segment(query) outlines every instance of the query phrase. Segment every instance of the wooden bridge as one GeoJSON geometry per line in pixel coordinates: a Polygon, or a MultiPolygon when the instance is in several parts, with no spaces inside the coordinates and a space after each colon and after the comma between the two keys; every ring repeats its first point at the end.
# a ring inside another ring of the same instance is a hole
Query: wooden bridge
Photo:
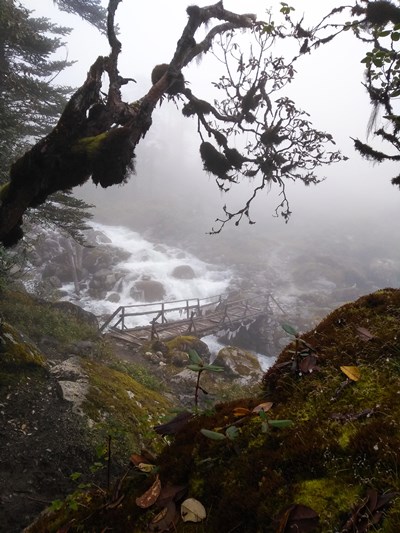
{"type": "Polygon", "coordinates": [[[254,321],[260,315],[273,312],[274,307],[279,308],[281,312],[286,313],[271,294],[257,295],[252,294],[236,298],[226,295],[221,295],[200,299],[175,300],[175,301],[121,306],[102,324],[100,331],[108,330],[110,335],[138,346],[155,339],[165,341],[181,335],[194,335],[200,337],[228,330],[233,331],[242,325],[247,325],[254,321]],[[140,316],[149,320],[146,325],[136,326],[129,326],[131,316],[137,320],[140,316]]]}

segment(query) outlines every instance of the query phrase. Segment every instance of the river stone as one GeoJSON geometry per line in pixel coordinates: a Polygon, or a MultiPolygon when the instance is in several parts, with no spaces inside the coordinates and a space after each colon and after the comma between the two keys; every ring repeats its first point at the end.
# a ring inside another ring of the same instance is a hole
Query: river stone
{"type": "Polygon", "coordinates": [[[119,303],[121,298],[119,294],[115,292],[114,292],[110,294],[106,297],[107,301],[114,303],[119,303]]]}
{"type": "Polygon", "coordinates": [[[62,284],[60,280],[57,276],[53,275],[48,278],[47,281],[52,287],[57,288],[61,288],[62,286],[62,284]]]}
{"type": "Polygon", "coordinates": [[[196,277],[195,273],[193,269],[190,265],[178,265],[173,269],[172,276],[173,277],[177,279],[192,279],[196,277]]]}
{"type": "Polygon", "coordinates": [[[130,292],[132,297],[137,297],[138,293],[141,293],[144,301],[149,302],[161,301],[164,299],[166,292],[164,287],[162,283],[158,281],[152,280],[140,280],[135,283],[130,292]]]}
{"type": "Polygon", "coordinates": [[[171,361],[175,366],[182,367],[188,364],[189,362],[189,358],[187,353],[182,351],[176,350],[175,349],[172,353],[171,357],[171,361]]]}
{"type": "Polygon", "coordinates": [[[250,353],[228,345],[220,350],[213,364],[220,366],[226,369],[227,373],[242,377],[247,377],[259,375],[261,378],[262,370],[260,364],[256,356],[250,353]]]}

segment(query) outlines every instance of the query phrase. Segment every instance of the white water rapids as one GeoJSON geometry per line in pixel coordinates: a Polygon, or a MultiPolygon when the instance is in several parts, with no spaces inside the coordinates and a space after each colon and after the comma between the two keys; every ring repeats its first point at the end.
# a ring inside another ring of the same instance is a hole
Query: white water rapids
{"type": "MultiPolygon", "coordinates": [[[[140,234],[125,227],[117,226],[109,226],[97,223],[92,223],[93,229],[102,233],[111,241],[109,244],[102,242],[102,246],[117,247],[130,255],[115,266],[113,270],[126,272],[123,278],[109,291],[104,299],[98,300],[92,298],[84,291],[77,297],[72,283],[63,285],[62,289],[68,293],[64,299],[78,303],[87,310],[98,316],[112,313],[120,306],[126,306],[144,303],[132,296],[131,289],[135,281],[146,278],[159,282],[163,285],[165,292],[164,301],[183,300],[195,298],[206,298],[225,293],[232,278],[232,271],[225,267],[221,267],[204,262],[193,255],[177,247],[153,243],[143,238],[140,234]],[[172,275],[174,269],[181,265],[190,265],[196,276],[192,279],[178,279],[172,275]],[[107,297],[114,292],[119,293],[120,299],[118,303],[108,301],[107,297]]],[[[127,325],[131,326],[150,323],[148,317],[136,317],[127,325]]],[[[149,306],[149,310],[159,308],[159,306],[149,306]]]]}

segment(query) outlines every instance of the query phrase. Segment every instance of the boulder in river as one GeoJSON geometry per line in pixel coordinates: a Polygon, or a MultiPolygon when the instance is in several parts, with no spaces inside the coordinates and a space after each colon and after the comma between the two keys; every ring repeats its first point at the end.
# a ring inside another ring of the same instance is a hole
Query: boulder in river
{"type": "Polygon", "coordinates": [[[183,280],[186,279],[193,279],[196,277],[195,273],[193,269],[190,265],[179,265],[174,268],[172,273],[172,277],[183,280]]]}

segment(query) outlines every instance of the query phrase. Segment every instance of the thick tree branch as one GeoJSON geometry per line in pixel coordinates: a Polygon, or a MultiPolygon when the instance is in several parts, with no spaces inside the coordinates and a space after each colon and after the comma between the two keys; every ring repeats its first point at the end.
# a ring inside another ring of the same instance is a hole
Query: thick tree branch
{"type": "Polygon", "coordinates": [[[227,22],[210,31],[208,39],[196,53],[204,52],[211,44],[212,37],[233,27],[250,28],[255,20],[253,15],[241,16],[223,9],[222,2],[203,8],[192,6],[188,9],[189,18],[167,71],[138,102],[131,104],[122,101],[120,89],[128,80],[121,77],[118,70],[118,57],[122,47],[115,33],[114,18],[120,0],[110,0],[108,8],[107,33],[111,51],[108,57],[99,57],[90,68],[86,81],[72,96],[53,131],[34,146],[11,167],[10,180],[0,191],[0,241],[7,245],[13,244],[22,237],[22,217],[27,208],[42,204],[50,194],[82,184],[90,178],[104,187],[124,181],[132,168],[135,147],[145,135],[152,123],[152,111],[181,71],[197,54],[192,52],[196,47],[194,36],[199,26],[213,18],[227,22]],[[107,72],[109,84],[107,98],[101,96],[102,75],[107,72]]]}

